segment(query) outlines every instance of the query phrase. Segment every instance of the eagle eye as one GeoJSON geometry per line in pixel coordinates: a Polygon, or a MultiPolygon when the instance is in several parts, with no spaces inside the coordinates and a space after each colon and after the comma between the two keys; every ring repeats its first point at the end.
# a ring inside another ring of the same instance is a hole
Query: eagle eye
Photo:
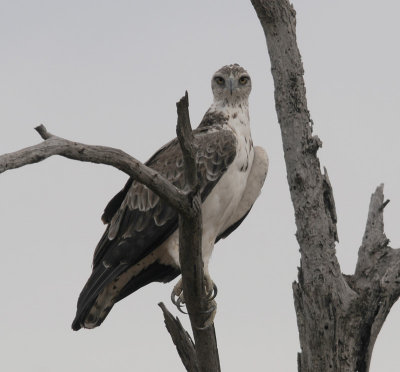
{"type": "Polygon", "coordinates": [[[249,77],[247,76],[241,76],[239,79],[239,83],[242,85],[244,85],[249,81],[249,77]]]}
{"type": "Polygon", "coordinates": [[[223,78],[219,76],[218,76],[214,78],[215,82],[219,85],[221,86],[225,84],[225,82],[224,78],[223,78]]]}

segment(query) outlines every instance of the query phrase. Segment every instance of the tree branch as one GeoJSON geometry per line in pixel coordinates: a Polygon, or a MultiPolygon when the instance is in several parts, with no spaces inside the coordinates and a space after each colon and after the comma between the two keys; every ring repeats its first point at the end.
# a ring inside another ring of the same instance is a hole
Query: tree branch
{"type": "MultiPolygon", "coordinates": [[[[371,270],[376,271],[380,268],[377,267],[377,262],[390,253],[391,248],[388,247],[389,241],[384,233],[383,212],[384,199],[383,190],[383,184],[381,184],[371,196],[367,221],[361,247],[360,246],[358,260],[355,272],[355,276],[360,284],[364,277],[367,281],[374,280],[374,276],[371,276],[371,270]]],[[[382,276],[380,272],[380,277],[382,276]]]]}
{"type": "Polygon", "coordinates": [[[188,94],[186,90],[184,98],[183,96],[177,104],[178,121],[176,130],[178,139],[180,144],[184,159],[185,167],[185,174],[186,180],[188,185],[191,190],[197,192],[199,187],[199,184],[197,174],[197,168],[195,156],[194,142],[194,138],[191,127],[188,107],[189,104],[188,94]]]}
{"type": "Polygon", "coordinates": [[[43,124],[35,128],[44,140],[42,143],[11,153],[5,154],[0,156],[0,174],[8,170],[39,162],[53,155],[58,155],[75,160],[100,164],[110,165],[122,171],[147,186],[159,196],[170,203],[175,209],[182,213],[190,207],[185,192],[176,187],[160,174],[121,150],[109,147],[88,145],[70,141],[54,135],[48,132],[43,124]]]}
{"type": "Polygon", "coordinates": [[[187,371],[192,372],[198,372],[199,370],[194,343],[193,342],[190,336],[183,327],[181,323],[177,317],[175,318],[168,310],[162,302],[159,305],[163,312],[165,324],[167,329],[170,334],[173,341],[177,349],[179,355],[187,371]]]}
{"type": "Polygon", "coordinates": [[[375,341],[392,306],[398,299],[400,295],[400,250],[389,247],[389,241],[384,232],[383,211],[388,202],[384,202],[383,185],[382,183],[371,196],[366,227],[361,246],[358,253],[358,259],[355,274],[348,279],[350,283],[359,295],[359,302],[363,304],[364,320],[367,320],[368,328],[365,333],[363,347],[363,355],[359,361],[358,368],[368,370],[375,341]]]}
{"type": "Polygon", "coordinates": [[[218,351],[214,325],[204,326],[210,315],[208,311],[209,304],[206,298],[202,253],[202,226],[201,197],[195,157],[195,150],[188,108],[189,104],[187,91],[185,95],[177,104],[178,119],[177,124],[177,135],[184,156],[185,168],[185,176],[190,189],[188,191],[191,207],[186,210],[186,214],[179,214],[179,253],[182,276],[183,290],[186,305],[190,319],[195,342],[195,346],[200,372],[219,372],[220,368],[218,351]]]}

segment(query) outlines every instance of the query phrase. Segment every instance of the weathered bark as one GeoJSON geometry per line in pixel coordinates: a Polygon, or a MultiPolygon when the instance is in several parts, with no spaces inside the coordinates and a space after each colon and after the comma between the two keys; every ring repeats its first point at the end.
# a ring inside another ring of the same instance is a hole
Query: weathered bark
{"type": "Polygon", "coordinates": [[[168,310],[163,303],[158,303],[163,312],[165,323],[167,329],[170,334],[173,341],[176,346],[178,353],[187,371],[194,372],[198,372],[199,370],[196,353],[195,346],[190,336],[183,327],[178,318],[173,316],[168,310]]]}
{"type": "Polygon", "coordinates": [[[171,316],[165,306],[161,304],[167,328],[177,348],[183,363],[190,372],[220,372],[218,352],[214,325],[204,326],[209,316],[207,312],[209,305],[205,295],[203,264],[201,250],[202,223],[201,210],[201,202],[193,149],[193,137],[189,119],[188,104],[188,93],[177,103],[178,109],[178,119],[177,132],[180,145],[184,155],[185,169],[185,175],[189,182],[189,190],[179,190],[162,175],[120,150],[108,147],[87,145],[74,142],[53,135],[42,125],[35,128],[44,140],[42,143],[11,153],[0,156],[0,173],[26,165],[36,163],[54,155],[59,155],[75,160],[110,165],[124,172],[145,185],[173,206],[179,213],[180,243],[180,260],[184,295],[193,331],[195,342],[194,347],[189,335],[184,330],[178,319],[171,316]]]}
{"type": "Polygon", "coordinates": [[[190,208],[190,204],[185,193],[177,188],[159,173],[148,167],[121,150],[109,147],[88,145],[67,140],[49,133],[43,125],[34,128],[44,140],[42,143],[11,153],[5,154],[0,156],[0,174],[6,171],[42,161],[51,156],[57,155],[80,161],[110,165],[120,170],[144,184],[162,198],[167,201],[176,209],[182,213],[190,208]]]}
{"type": "Polygon", "coordinates": [[[184,156],[185,168],[185,175],[189,189],[188,196],[191,203],[191,208],[187,208],[179,217],[179,238],[180,244],[179,253],[183,282],[183,290],[185,301],[192,327],[199,370],[203,372],[220,372],[219,358],[214,325],[204,326],[209,316],[209,303],[206,298],[201,244],[202,238],[202,223],[200,190],[194,153],[191,128],[188,107],[189,103],[187,93],[177,104],[178,120],[177,133],[184,156]]]}
{"type": "Polygon", "coordinates": [[[299,331],[301,352],[298,357],[298,371],[368,371],[372,351],[375,340],[391,307],[399,296],[400,282],[397,277],[400,269],[399,252],[387,246],[388,242],[383,231],[383,186],[379,187],[372,197],[367,225],[355,274],[351,276],[342,275],[335,251],[335,243],[338,239],[336,227],[337,219],[331,185],[326,170],[322,174],[317,152],[322,143],[312,132],[312,123],[307,105],[301,58],[297,45],[295,29],[296,23],[294,9],[287,0],[251,0],[265,33],[274,81],[276,109],[281,130],[288,182],[295,215],[297,230],[296,235],[300,248],[301,260],[297,282],[293,284],[295,306],[299,331]]]}

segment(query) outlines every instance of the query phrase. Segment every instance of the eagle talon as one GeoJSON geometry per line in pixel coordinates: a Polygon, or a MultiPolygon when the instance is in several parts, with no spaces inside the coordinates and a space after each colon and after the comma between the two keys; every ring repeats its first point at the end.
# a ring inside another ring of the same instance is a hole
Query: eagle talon
{"type": "Polygon", "coordinates": [[[208,309],[207,310],[200,312],[203,314],[210,314],[206,320],[205,319],[204,326],[202,327],[195,327],[199,330],[204,330],[210,327],[213,323],[215,318],[217,306],[216,302],[213,300],[209,303],[213,305],[208,309]]]}
{"type": "Polygon", "coordinates": [[[212,283],[212,290],[207,292],[206,294],[206,298],[209,302],[213,301],[216,297],[218,293],[218,289],[215,283],[213,281],[212,283]]]}
{"type": "Polygon", "coordinates": [[[210,305],[211,304],[213,305],[211,306],[206,310],[204,311],[201,311],[201,314],[208,314],[213,313],[215,312],[216,314],[217,305],[215,301],[210,301],[210,305]]]}
{"type": "Polygon", "coordinates": [[[184,303],[184,300],[180,297],[179,296],[176,302],[176,306],[179,311],[184,314],[189,314],[183,310],[182,310],[184,306],[183,307],[184,303]]]}
{"type": "Polygon", "coordinates": [[[206,299],[209,301],[211,301],[215,299],[217,295],[218,291],[218,289],[216,285],[212,280],[209,274],[205,272],[204,277],[204,283],[206,295],[206,299]]]}
{"type": "Polygon", "coordinates": [[[183,294],[182,279],[180,279],[176,285],[174,287],[171,293],[171,301],[177,308],[181,313],[186,314],[188,313],[182,310],[183,306],[185,302],[183,294]]]}
{"type": "Polygon", "coordinates": [[[171,293],[171,300],[174,305],[175,305],[179,312],[184,313],[182,314],[186,314],[188,313],[182,310],[184,307],[184,300],[179,296],[176,297],[175,294],[173,293],[171,293]],[[177,298],[176,300],[175,297],[177,298]]]}

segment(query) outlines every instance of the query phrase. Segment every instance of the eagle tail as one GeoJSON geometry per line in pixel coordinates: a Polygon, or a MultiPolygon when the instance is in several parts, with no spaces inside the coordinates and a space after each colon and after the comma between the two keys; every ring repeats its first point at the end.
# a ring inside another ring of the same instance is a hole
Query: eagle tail
{"type": "MultiPolygon", "coordinates": [[[[110,283],[119,276],[122,272],[126,270],[126,265],[119,265],[113,268],[106,268],[102,263],[93,268],[92,273],[80,294],[78,299],[76,316],[72,324],[72,329],[76,331],[90,323],[96,319],[89,319],[88,314],[89,315],[96,302],[97,298],[103,289],[110,283]]],[[[101,322],[96,325],[100,325],[101,322]]]]}
{"type": "Polygon", "coordinates": [[[76,316],[72,324],[72,329],[77,331],[81,328],[94,328],[100,325],[105,319],[115,303],[148,284],[152,282],[168,282],[177,277],[180,273],[179,269],[174,267],[154,262],[137,274],[131,277],[123,287],[116,293],[114,283],[117,283],[120,276],[128,269],[127,265],[120,265],[113,269],[108,269],[101,265],[94,269],[92,274],[79,297],[76,316]]]}

